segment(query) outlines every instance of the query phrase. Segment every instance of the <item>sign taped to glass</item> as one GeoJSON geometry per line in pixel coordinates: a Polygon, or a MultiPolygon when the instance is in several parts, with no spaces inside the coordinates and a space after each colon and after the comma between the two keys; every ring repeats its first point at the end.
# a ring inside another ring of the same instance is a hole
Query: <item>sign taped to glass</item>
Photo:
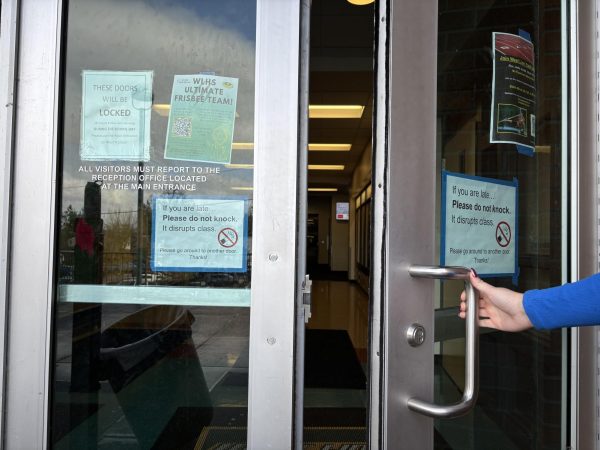
{"type": "Polygon", "coordinates": [[[246,199],[238,197],[158,196],[154,196],[153,203],[151,265],[153,271],[176,272],[245,272],[247,267],[247,226],[248,216],[246,199]]]}
{"type": "Polygon", "coordinates": [[[518,276],[518,201],[518,180],[508,181],[473,176],[443,171],[442,178],[441,250],[440,255],[442,265],[473,267],[482,277],[518,276]]]}
{"type": "Polygon", "coordinates": [[[522,36],[505,33],[493,32],[494,61],[490,131],[490,143],[512,143],[533,153],[536,140],[536,83],[535,56],[533,43],[522,36]]]}
{"type": "Polygon", "coordinates": [[[171,103],[165,148],[165,159],[209,162],[226,164],[231,162],[231,155],[236,109],[238,82],[237,78],[217,76],[205,74],[195,75],[176,75],[174,79],[171,98],[171,103]]]}
{"type": "Polygon", "coordinates": [[[150,157],[150,125],[152,94],[153,71],[134,71],[132,72],[83,70],[82,77],[81,138],[80,151],[81,160],[104,161],[148,161],[150,157]]]}

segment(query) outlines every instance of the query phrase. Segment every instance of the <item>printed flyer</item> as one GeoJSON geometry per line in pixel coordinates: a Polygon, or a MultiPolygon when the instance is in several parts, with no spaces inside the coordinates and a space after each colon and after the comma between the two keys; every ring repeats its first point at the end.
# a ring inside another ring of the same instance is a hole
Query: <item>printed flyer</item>
{"type": "Polygon", "coordinates": [[[509,181],[478,177],[444,171],[442,175],[442,200],[441,265],[462,266],[475,269],[483,277],[518,276],[518,180],[509,181]]]}
{"type": "Polygon", "coordinates": [[[532,42],[521,36],[505,33],[493,32],[493,41],[494,57],[490,133],[490,143],[511,143],[524,148],[533,154],[535,148],[536,134],[536,80],[534,50],[532,42]]]}
{"type": "Polygon", "coordinates": [[[162,196],[154,196],[153,201],[151,267],[153,271],[176,272],[245,272],[247,268],[247,256],[248,214],[247,199],[238,197],[162,196]]]}
{"type": "Polygon", "coordinates": [[[230,163],[234,129],[238,84],[239,79],[205,74],[195,75],[176,75],[173,84],[165,152],[165,159],[208,162],[225,164],[230,163]]]}
{"type": "Polygon", "coordinates": [[[82,74],[82,108],[80,154],[81,160],[98,161],[148,161],[150,157],[150,124],[152,96],[153,71],[122,72],[84,70],[82,74]]]}

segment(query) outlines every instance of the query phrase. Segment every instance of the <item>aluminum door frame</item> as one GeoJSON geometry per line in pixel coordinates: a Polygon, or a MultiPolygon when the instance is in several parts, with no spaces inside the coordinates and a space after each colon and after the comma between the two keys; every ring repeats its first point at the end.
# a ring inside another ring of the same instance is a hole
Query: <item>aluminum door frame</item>
{"type": "Polygon", "coordinates": [[[12,224],[8,306],[6,396],[4,422],[4,447],[14,449],[45,449],[46,445],[48,409],[52,290],[54,252],[53,246],[56,188],[56,170],[59,46],[61,6],[59,0],[21,0],[20,5],[17,80],[18,95],[16,100],[12,224]]]}
{"type": "MultiPolygon", "coordinates": [[[[600,21],[598,17],[599,3],[592,0],[572,0],[569,5],[568,21],[569,25],[569,90],[568,94],[570,114],[570,154],[568,158],[570,170],[570,208],[569,212],[570,232],[570,280],[577,280],[599,272],[598,222],[599,214],[599,189],[598,184],[600,148],[598,138],[600,131],[598,115],[600,108],[598,74],[600,70],[598,54],[600,21]]],[[[599,397],[598,391],[599,377],[598,373],[599,327],[583,327],[571,329],[570,388],[571,399],[568,448],[577,449],[598,449],[599,415],[598,409],[599,397]]]]}
{"type": "MultiPolygon", "coordinates": [[[[12,198],[12,226],[8,241],[12,246],[8,276],[9,320],[7,326],[6,394],[3,447],[14,449],[47,449],[48,431],[52,331],[55,223],[57,219],[56,202],[59,111],[60,95],[59,91],[62,12],[62,0],[20,0],[17,79],[19,95],[16,103],[12,198]]],[[[296,221],[298,114],[298,84],[300,0],[273,1],[258,0],[257,11],[256,95],[253,272],[250,347],[250,368],[248,437],[249,448],[291,448],[293,425],[293,390],[295,301],[296,281],[296,221]]],[[[3,142],[3,157],[10,150],[3,142]]],[[[8,193],[2,191],[3,201],[8,193]]]]}
{"type": "MultiPolygon", "coordinates": [[[[12,224],[12,213],[10,205],[12,204],[14,133],[14,121],[16,110],[14,104],[16,97],[16,71],[17,65],[19,0],[6,0],[0,4],[1,11],[0,16],[0,105],[6,105],[0,109],[0,136],[2,136],[0,155],[0,174],[2,178],[0,182],[0,418],[4,416],[5,404],[6,343],[7,321],[7,310],[9,291],[9,271],[11,247],[10,237],[12,224]]],[[[0,448],[3,441],[4,429],[4,423],[0,419],[0,448]]]]}
{"type": "Polygon", "coordinates": [[[433,398],[433,358],[434,280],[411,279],[407,268],[412,264],[432,265],[435,261],[436,136],[437,54],[437,0],[423,0],[416,2],[388,1],[379,3],[377,65],[378,91],[376,97],[377,122],[375,127],[374,252],[373,295],[381,300],[380,311],[375,310],[372,325],[372,368],[371,379],[380,381],[379,394],[376,387],[371,389],[371,430],[370,441],[372,448],[425,449],[433,447],[433,419],[408,410],[407,399],[415,397],[431,402],[433,398]],[[425,343],[417,347],[410,346],[406,338],[407,328],[414,323],[422,324],[427,332],[425,343]]]}
{"type": "Polygon", "coordinates": [[[298,213],[297,208],[299,84],[300,38],[300,0],[273,1],[259,0],[257,12],[257,37],[255,139],[254,206],[252,273],[252,300],[250,334],[248,449],[284,449],[293,447],[294,367],[296,270],[298,213]]]}

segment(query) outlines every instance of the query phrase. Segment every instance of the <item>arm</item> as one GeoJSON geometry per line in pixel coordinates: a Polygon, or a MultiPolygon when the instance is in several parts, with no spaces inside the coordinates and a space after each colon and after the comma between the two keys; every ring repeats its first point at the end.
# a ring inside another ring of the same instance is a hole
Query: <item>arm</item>
{"type": "MultiPolygon", "coordinates": [[[[596,325],[600,324],[600,273],[577,282],[551,288],[539,290],[531,290],[521,294],[507,289],[494,287],[478,278],[475,274],[471,272],[471,282],[479,294],[480,316],[480,325],[506,331],[520,331],[533,327],[544,329],[574,326],[596,325]]],[[[465,296],[463,291],[461,298],[460,317],[465,318],[465,296]]]]}
{"type": "Polygon", "coordinates": [[[535,328],[547,329],[551,328],[596,325],[600,324],[600,273],[573,283],[566,284],[562,286],[539,290],[528,291],[524,294],[523,307],[535,328]]]}

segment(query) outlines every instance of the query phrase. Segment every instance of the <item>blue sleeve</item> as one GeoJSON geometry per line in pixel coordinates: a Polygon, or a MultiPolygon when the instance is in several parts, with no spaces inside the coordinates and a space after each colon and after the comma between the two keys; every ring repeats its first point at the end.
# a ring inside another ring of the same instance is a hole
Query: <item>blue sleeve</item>
{"type": "Polygon", "coordinates": [[[539,290],[531,290],[524,293],[523,306],[527,315],[534,326],[541,329],[593,325],[600,325],[600,273],[576,282],[557,287],[539,290]]]}

